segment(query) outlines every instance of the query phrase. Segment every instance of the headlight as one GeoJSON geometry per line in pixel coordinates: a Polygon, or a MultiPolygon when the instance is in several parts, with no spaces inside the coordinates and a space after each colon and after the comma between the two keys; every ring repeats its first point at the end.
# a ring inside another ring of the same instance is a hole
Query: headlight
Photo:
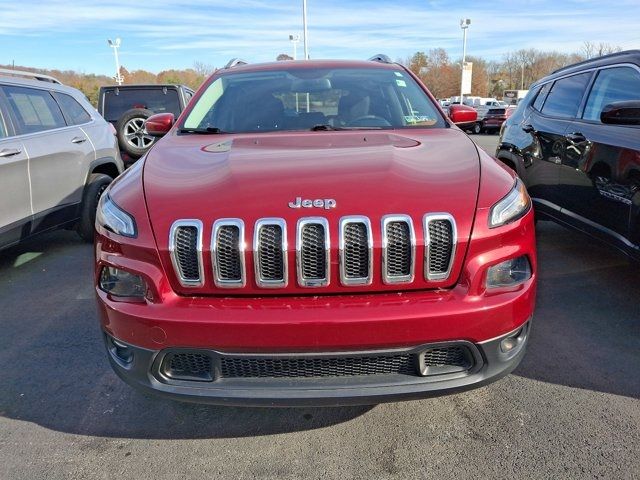
{"type": "Polygon", "coordinates": [[[136,237],[137,233],[136,229],[135,220],[127,213],[118,207],[111,199],[108,194],[104,194],[101,198],[99,202],[96,214],[96,224],[101,226],[110,231],[117,234],[129,237],[136,237]]]}
{"type": "Polygon", "coordinates": [[[104,267],[101,272],[99,284],[101,289],[106,292],[118,297],[139,298],[143,298],[146,293],[146,285],[143,279],[138,275],[113,267],[104,267]]]}
{"type": "Polygon", "coordinates": [[[507,287],[516,285],[525,281],[531,277],[531,267],[527,256],[523,255],[503,262],[488,269],[486,284],[487,288],[507,287]]]}
{"type": "Polygon", "coordinates": [[[491,208],[489,219],[489,228],[493,228],[504,225],[516,220],[524,215],[530,209],[531,201],[524,185],[520,179],[516,179],[515,187],[508,194],[491,208]]]}

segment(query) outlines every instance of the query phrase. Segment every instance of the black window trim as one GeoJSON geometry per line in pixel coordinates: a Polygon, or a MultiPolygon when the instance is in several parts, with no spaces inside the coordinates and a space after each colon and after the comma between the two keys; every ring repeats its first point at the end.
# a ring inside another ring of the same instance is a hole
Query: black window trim
{"type": "MultiPolygon", "coordinates": [[[[589,83],[587,86],[587,92],[582,101],[577,116],[573,121],[591,125],[604,125],[600,122],[595,120],[587,119],[582,118],[584,114],[584,110],[592,91],[594,85],[601,70],[624,67],[630,67],[640,73],[640,66],[627,62],[608,65],[596,68],[595,73],[591,78],[589,83]]],[[[637,128],[637,126],[627,125],[606,125],[609,127],[616,127],[629,128],[627,127],[637,128]]]]}

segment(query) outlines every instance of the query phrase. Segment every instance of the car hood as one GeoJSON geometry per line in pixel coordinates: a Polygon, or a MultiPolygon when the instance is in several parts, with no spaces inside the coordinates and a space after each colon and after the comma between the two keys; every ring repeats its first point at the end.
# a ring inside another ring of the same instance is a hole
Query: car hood
{"type": "MultiPolygon", "coordinates": [[[[207,254],[213,221],[222,218],[239,218],[245,222],[247,250],[251,254],[251,240],[256,220],[267,217],[278,217],[287,220],[290,249],[295,250],[295,224],[300,217],[324,216],[330,223],[332,249],[337,246],[337,226],[340,216],[364,215],[370,218],[374,235],[374,246],[379,247],[379,227],[381,216],[391,214],[405,214],[413,217],[418,245],[422,243],[421,221],[425,213],[446,212],[455,216],[458,233],[458,254],[464,255],[474,217],[479,186],[480,166],[477,149],[471,140],[457,128],[427,130],[316,132],[296,132],[230,135],[167,135],[150,151],[145,161],[144,187],[147,206],[159,250],[168,272],[172,268],[168,252],[169,230],[174,221],[181,219],[200,219],[204,224],[204,243],[207,254]],[[290,208],[289,202],[297,203],[297,198],[322,201],[322,207],[290,208]],[[324,201],[335,200],[335,208],[325,209],[332,204],[324,201]]],[[[257,289],[249,282],[242,293],[275,293],[257,289]]],[[[342,291],[337,279],[326,290],[342,291]]],[[[453,280],[462,263],[454,262],[453,280]]],[[[406,288],[425,288],[424,284],[416,282],[406,288]]],[[[366,290],[390,287],[375,283],[366,290]]],[[[416,277],[420,277],[421,262],[416,263],[416,277]]],[[[201,291],[215,293],[215,288],[205,286],[201,291]]],[[[298,288],[294,280],[289,288],[294,291],[298,288]]],[[[337,264],[337,253],[330,261],[337,264]]]]}

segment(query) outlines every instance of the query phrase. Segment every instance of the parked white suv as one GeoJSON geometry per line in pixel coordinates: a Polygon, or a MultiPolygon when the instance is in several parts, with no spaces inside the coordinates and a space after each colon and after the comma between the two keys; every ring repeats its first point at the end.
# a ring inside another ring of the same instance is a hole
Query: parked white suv
{"type": "Polygon", "coordinates": [[[98,199],[108,184],[122,172],[123,168],[113,127],[103,119],[80,91],[63,85],[52,77],[26,72],[0,69],[0,249],[13,245],[35,234],[60,227],[75,227],[80,235],[89,242],[93,240],[93,227],[98,199]]]}

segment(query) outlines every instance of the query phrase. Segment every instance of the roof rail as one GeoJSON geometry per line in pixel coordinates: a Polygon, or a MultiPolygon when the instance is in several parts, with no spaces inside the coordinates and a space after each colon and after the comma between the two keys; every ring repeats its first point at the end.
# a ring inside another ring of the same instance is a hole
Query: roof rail
{"type": "Polygon", "coordinates": [[[594,57],[575,63],[562,67],[552,71],[550,75],[566,70],[568,70],[574,67],[595,62],[600,60],[604,60],[608,58],[622,56],[628,54],[640,53],[640,50],[628,50],[616,52],[596,57],[594,57]]]}
{"type": "Polygon", "coordinates": [[[51,76],[34,72],[22,71],[21,70],[5,69],[0,68],[0,75],[6,75],[20,77],[24,77],[47,82],[59,84],[63,84],[59,80],[51,76]]]}
{"type": "Polygon", "coordinates": [[[233,68],[237,66],[243,65],[247,65],[249,63],[239,58],[232,58],[225,66],[224,68],[227,69],[233,68]]]}
{"type": "Polygon", "coordinates": [[[388,56],[384,54],[377,54],[367,60],[369,61],[373,61],[377,62],[390,64],[394,63],[389,56],[388,56]]]}

